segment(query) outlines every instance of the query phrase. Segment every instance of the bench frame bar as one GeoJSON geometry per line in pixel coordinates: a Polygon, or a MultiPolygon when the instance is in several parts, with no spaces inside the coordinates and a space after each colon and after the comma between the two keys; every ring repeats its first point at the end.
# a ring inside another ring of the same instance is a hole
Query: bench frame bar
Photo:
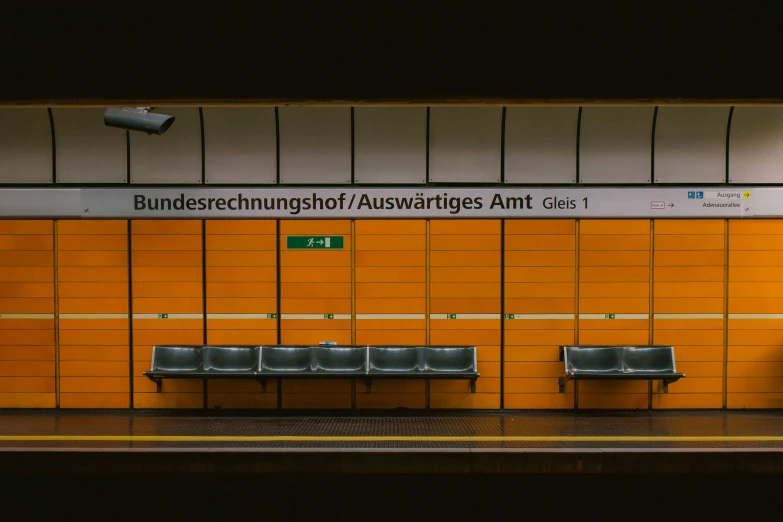
{"type": "MultiPolygon", "coordinates": [[[[167,378],[178,379],[202,379],[203,408],[208,410],[208,380],[213,379],[228,379],[257,380],[261,385],[262,393],[267,393],[267,384],[270,379],[276,381],[277,387],[277,409],[282,409],[282,381],[288,379],[311,379],[315,378],[342,379],[351,379],[351,410],[356,408],[357,381],[364,381],[366,394],[372,393],[372,380],[393,378],[406,379],[416,379],[417,377],[406,376],[402,374],[398,376],[359,376],[319,375],[305,376],[301,375],[283,376],[239,375],[222,375],[218,374],[206,376],[202,375],[155,375],[145,371],[145,376],[156,384],[156,393],[161,393],[163,380],[167,378]]],[[[470,393],[476,393],[476,378],[461,377],[452,375],[443,375],[441,376],[425,377],[425,409],[430,409],[430,383],[432,379],[441,380],[445,379],[464,380],[470,380],[470,393]]]]}

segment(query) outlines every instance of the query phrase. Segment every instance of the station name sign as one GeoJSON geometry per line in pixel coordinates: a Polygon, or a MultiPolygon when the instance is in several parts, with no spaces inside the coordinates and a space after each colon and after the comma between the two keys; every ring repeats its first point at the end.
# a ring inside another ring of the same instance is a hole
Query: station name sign
{"type": "Polygon", "coordinates": [[[783,216],[783,189],[774,187],[715,189],[678,187],[614,188],[525,188],[517,187],[479,188],[443,187],[344,188],[301,187],[293,188],[190,188],[123,187],[119,188],[35,189],[0,189],[0,216],[7,217],[152,218],[174,218],[364,219],[447,218],[600,218],[604,217],[677,218],[735,218],[761,216],[774,217],[783,216]]]}

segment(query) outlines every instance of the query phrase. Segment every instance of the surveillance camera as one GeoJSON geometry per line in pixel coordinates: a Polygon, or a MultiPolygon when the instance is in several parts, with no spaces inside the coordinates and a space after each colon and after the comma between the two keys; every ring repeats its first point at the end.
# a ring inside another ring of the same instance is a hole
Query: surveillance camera
{"type": "Polygon", "coordinates": [[[129,130],[145,132],[148,134],[154,134],[161,135],[171,126],[176,117],[167,115],[149,112],[150,108],[109,108],[105,111],[104,118],[104,122],[106,126],[114,127],[129,130]]]}

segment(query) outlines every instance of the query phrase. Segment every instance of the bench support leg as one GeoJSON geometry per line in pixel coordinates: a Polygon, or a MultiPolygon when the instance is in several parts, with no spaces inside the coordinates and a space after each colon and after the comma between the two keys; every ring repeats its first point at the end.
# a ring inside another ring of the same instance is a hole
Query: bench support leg
{"type": "Polygon", "coordinates": [[[282,397],[282,379],[278,378],[277,381],[277,410],[281,410],[283,406],[282,397]]]}
{"type": "Polygon", "coordinates": [[[425,379],[425,409],[429,409],[430,407],[430,379],[425,379]]]}
{"type": "Polygon", "coordinates": [[[369,379],[365,380],[365,392],[367,393],[371,393],[372,383],[373,382],[369,379]]]}
{"type": "Polygon", "coordinates": [[[476,379],[471,379],[470,385],[471,393],[476,393],[476,379]]]}
{"type": "Polygon", "coordinates": [[[648,410],[652,410],[652,406],[653,388],[653,381],[649,379],[648,384],[648,410]]]}
{"type": "Polygon", "coordinates": [[[669,381],[668,381],[664,379],[662,382],[663,382],[663,393],[668,393],[668,387],[669,381]]]}
{"type": "Polygon", "coordinates": [[[202,378],[203,388],[203,407],[204,409],[208,409],[208,381],[205,377],[203,380],[202,378]]]}
{"type": "Polygon", "coordinates": [[[267,391],[267,382],[264,378],[260,381],[262,389],[262,393],[266,393],[267,391]]]}
{"type": "Polygon", "coordinates": [[[575,379],[574,384],[574,410],[578,410],[579,405],[578,401],[579,391],[579,381],[575,379]]]}
{"type": "Polygon", "coordinates": [[[162,379],[158,378],[149,377],[151,381],[155,383],[156,387],[156,393],[161,393],[162,389],[162,379]]]}
{"type": "Polygon", "coordinates": [[[356,379],[351,379],[351,409],[355,409],[356,407],[356,379]]]}
{"type": "Polygon", "coordinates": [[[562,377],[559,377],[558,379],[559,389],[559,393],[564,393],[565,391],[566,378],[562,377]]]}

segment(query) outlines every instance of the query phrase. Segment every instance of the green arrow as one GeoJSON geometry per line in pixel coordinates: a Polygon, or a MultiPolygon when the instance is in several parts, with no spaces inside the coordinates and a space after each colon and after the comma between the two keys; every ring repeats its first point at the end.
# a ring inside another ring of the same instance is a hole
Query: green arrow
{"type": "Polygon", "coordinates": [[[166,319],[168,318],[168,314],[158,314],[158,318],[161,319],[166,319]]]}
{"type": "Polygon", "coordinates": [[[447,314],[447,319],[455,319],[457,318],[457,314],[447,314]]]}
{"type": "Polygon", "coordinates": [[[277,318],[277,314],[271,313],[272,314],[267,314],[267,318],[270,319],[275,319],[277,318]]]}
{"type": "Polygon", "coordinates": [[[615,314],[605,314],[605,319],[615,319],[615,314]]]}
{"type": "Polygon", "coordinates": [[[506,314],[505,317],[507,319],[515,319],[515,314],[506,314]]]}
{"type": "Polygon", "coordinates": [[[324,314],[324,319],[334,319],[334,314],[324,314]]]}

